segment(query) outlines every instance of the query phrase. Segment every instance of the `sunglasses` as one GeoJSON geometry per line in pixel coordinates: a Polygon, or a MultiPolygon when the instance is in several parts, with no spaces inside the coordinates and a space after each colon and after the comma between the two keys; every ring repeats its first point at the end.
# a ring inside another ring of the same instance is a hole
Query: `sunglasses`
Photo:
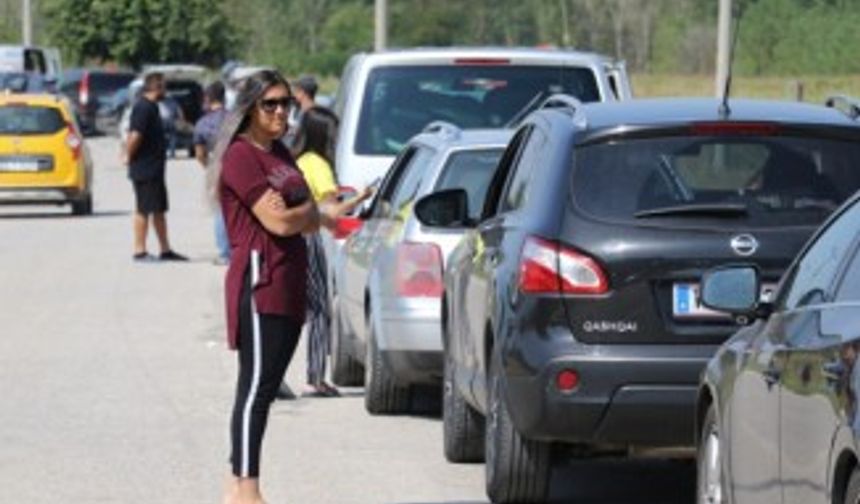
{"type": "Polygon", "coordinates": [[[260,100],[259,105],[262,110],[267,113],[275,113],[280,106],[283,110],[288,111],[292,107],[295,102],[295,98],[291,97],[276,98],[260,100]]]}

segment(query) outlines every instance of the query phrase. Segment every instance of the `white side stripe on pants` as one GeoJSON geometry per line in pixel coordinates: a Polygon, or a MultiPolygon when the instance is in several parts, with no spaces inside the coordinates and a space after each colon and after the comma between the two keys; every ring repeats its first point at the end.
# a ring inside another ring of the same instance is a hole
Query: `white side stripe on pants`
{"type": "Polygon", "coordinates": [[[248,477],[250,470],[250,432],[251,410],[258,390],[261,372],[261,338],[260,321],[253,295],[253,288],[259,282],[260,264],[259,251],[253,250],[251,254],[251,301],[253,336],[253,369],[252,382],[245,403],[243,411],[242,436],[242,477],[248,477]]]}

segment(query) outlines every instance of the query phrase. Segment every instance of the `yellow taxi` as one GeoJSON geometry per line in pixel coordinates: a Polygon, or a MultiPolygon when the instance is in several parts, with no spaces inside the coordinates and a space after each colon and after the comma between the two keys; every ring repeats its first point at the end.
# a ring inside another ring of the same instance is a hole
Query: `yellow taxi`
{"type": "Polygon", "coordinates": [[[17,94],[1,93],[0,98],[0,205],[37,204],[71,204],[73,215],[84,215],[92,213],[92,162],[78,126],[71,113],[71,108],[66,98],[45,94],[17,94]]]}

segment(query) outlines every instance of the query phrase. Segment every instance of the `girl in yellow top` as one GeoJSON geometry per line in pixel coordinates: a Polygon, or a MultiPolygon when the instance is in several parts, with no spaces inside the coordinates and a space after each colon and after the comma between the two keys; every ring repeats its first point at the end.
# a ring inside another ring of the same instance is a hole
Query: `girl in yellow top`
{"type": "MultiPolygon", "coordinates": [[[[296,146],[298,167],[302,172],[321,213],[330,217],[330,222],[350,212],[372,195],[372,190],[368,188],[347,201],[339,202],[337,198],[338,189],[334,175],[334,156],[338,122],[333,113],[324,108],[314,107],[305,111],[300,122],[296,146]]],[[[327,268],[324,250],[318,232],[308,236],[308,314],[309,328],[307,378],[311,390],[310,395],[321,397],[339,396],[338,390],[325,381],[326,361],[331,345],[329,296],[327,290],[327,268]]]]}

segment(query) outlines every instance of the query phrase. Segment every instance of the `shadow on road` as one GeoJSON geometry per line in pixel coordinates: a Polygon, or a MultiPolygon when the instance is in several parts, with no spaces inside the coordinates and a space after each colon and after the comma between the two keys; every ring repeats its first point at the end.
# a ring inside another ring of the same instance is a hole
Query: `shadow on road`
{"type": "Polygon", "coordinates": [[[0,220],[20,220],[61,219],[83,219],[100,218],[121,217],[130,216],[132,212],[125,210],[112,210],[94,211],[91,215],[85,216],[73,216],[70,212],[66,211],[47,212],[43,210],[38,210],[31,212],[16,212],[0,213],[0,220]]]}
{"type": "MultiPolygon", "coordinates": [[[[673,461],[645,459],[631,461],[609,460],[595,460],[569,463],[554,471],[551,486],[550,504],[688,504],[695,501],[695,464],[691,461],[673,461]]],[[[448,501],[444,502],[403,502],[395,504],[489,504],[489,501],[448,501]]]]}

